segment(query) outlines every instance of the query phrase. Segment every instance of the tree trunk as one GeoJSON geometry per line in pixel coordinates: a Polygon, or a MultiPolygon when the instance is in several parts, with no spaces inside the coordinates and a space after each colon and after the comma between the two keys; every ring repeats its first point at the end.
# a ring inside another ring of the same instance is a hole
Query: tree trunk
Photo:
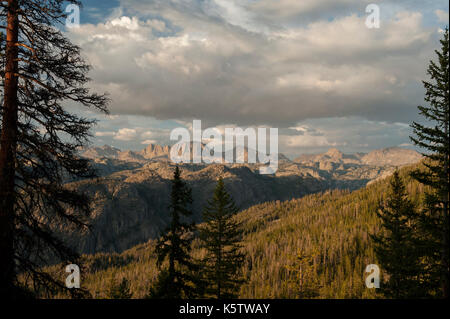
{"type": "MultiPolygon", "coordinates": [[[[443,185],[445,191],[443,200],[444,204],[444,218],[443,241],[443,253],[442,255],[443,277],[442,289],[444,298],[449,298],[449,280],[450,282],[449,273],[449,234],[450,230],[449,219],[449,206],[448,208],[449,200],[450,169],[449,165],[450,157],[450,152],[448,148],[446,151],[445,158],[444,167],[446,175],[445,176],[444,187],[443,185]]],[[[445,117],[445,125],[444,132],[447,138],[449,134],[449,130],[448,126],[449,122],[449,115],[447,110],[445,117]]],[[[448,95],[447,100],[448,102],[448,95]]]]}
{"type": "Polygon", "coordinates": [[[14,227],[15,177],[15,162],[17,142],[18,102],[17,96],[18,88],[18,80],[17,76],[18,68],[18,30],[19,26],[18,19],[18,0],[8,0],[6,50],[5,55],[6,59],[4,89],[4,101],[2,119],[2,127],[0,139],[0,261],[0,297],[12,298],[14,285],[15,274],[14,263],[13,237],[14,227]]]}

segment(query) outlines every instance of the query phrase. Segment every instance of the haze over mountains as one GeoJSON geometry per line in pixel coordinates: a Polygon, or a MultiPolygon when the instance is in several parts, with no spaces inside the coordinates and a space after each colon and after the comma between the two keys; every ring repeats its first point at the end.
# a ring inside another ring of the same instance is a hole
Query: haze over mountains
{"type": "Polygon", "coordinates": [[[107,145],[100,147],[94,147],[85,149],[81,151],[81,155],[86,158],[93,159],[105,158],[122,160],[127,161],[145,162],[147,160],[155,159],[160,157],[163,158],[168,158],[170,149],[169,146],[165,146],[150,144],[144,149],[138,152],[130,151],[121,151],[120,149],[107,145]]]}
{"type": "MultiPolygon", "coordinates": [[[[120,252],[152,238],[158,237],[168,222],[167,208],[170,191],[170,182],[176,165],[168,160],[169,146],[150,145],[142,151],[122,151],[111,146],[96,147],[82,150],[81,155],[91,159],[99,172],[99,178],[74,182],[68,185],[91,195],[93,199],[93,232],[71,233],[69,236],[74,246],[82,253],[109,252],[120,252]]],[[[345,154],[334,148],[323,154],[301,156],[292,161],[281,155],[279,159],[279,169],[275,175],[259,175],[258,164],[181,164],[182,176],[193,190],[193,220],[200,223],[202,208],[212,193],[217,179],[222,176],[228,189],[240,209],[245,209],[259,203],[303,197],[305,195],[335,189],[358,189],[376,180],[391,174],[395,168],[420,161],[421,155],[415,151],[398,148],[390,148],[371,152],[367,154],[345,154]]]]}
{"type": "MultiPolygon", "coordinates": [[[[392,147],[383,149],[377,150],[366,153],[344,154],[336,148],[329,149],[326,153],[320,154],[309,154],[301,155],[292,161],[302,163],[315,163],[328,162],[349,164],[386,165],[390,165],[394,166],[411,164],[420,160],[422,156],[417,151],[396,147],[392,147]]],[[[149,144],[148,146],[140,151],[133,151],[127,150],[123,151],[117,148],[107,145],[96,147],[86,148],[81,151],[81,156],[91,159],[97,159],[104,158],[121,160],[131,162],[145,162],[158,160],[169,159],[170,147],[166,145],[149,144]]],[[[287,157],[280,153],[278,159],[289,161],[287,157]]]]}
{"type": "Polygon", "coordinates": [[[325,170],[332,169],[333,164],[352,164],[363,165],[386,166],[402,166],[414,163],[420,161],[422,157],[422,155],[413,150],[395,147],[394,147],[371,151],[370,153],[344,154],[335,148],[329,149],[325,154],[303,155],[295,159],[294,162],[302,163],[306,165],[317,165],[317,164],[325,170]]]}

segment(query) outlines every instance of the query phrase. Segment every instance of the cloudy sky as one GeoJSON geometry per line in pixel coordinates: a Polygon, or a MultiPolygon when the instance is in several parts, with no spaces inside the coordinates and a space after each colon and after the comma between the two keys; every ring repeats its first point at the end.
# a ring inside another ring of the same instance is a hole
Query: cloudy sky
{"type": "Polygon", "coordinates": [[[86,59],[93,65],[91,86],[94,90],[109,93],[112,100],[110,117],[79,110],[85,115],[100,120],[93,132],[95,145],[109,144],[124,149],[140,149],[149,143],[169,144],[170,131],[176,127],[190,127],[193,119],[202,120],[203,127],[278,127],[280,134],[280,151],[292,157],[302,153],[320,152],[334,146],[348,153],[398,145],[408,147],[409,123],[418,119],[416,106],[422,103],[424,91],[420,81],[426,78],[427,61],[433,58],[433,50],[438,48],[442,30],[448,23],[448,1],[440,0],[233,0],[87,0],[81,12],[81,27],[68,30],[68,37],[81,46],[86,59]],[[379,29],[366,27],[366,6],[371,3],[379,5],[381,21],[379,29]]]}

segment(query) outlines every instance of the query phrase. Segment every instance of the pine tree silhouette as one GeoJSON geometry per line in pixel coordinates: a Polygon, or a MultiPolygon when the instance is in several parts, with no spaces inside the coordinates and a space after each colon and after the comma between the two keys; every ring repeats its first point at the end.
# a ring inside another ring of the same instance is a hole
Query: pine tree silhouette
{"type": "Polygon", "coordinates": [[[240,251],[241,232],[238,223],[233,220],[233,215],[238,211],[231,197],[227,192],[222,178],[220,178],[215,189],[213,196],[204,210],[203,215],[204,224],[200,227],[199,234],[201,242],[201,246],[207,250],[207,254],[203,261],[203,270],[207,285],[206,294],[214,296],[218,299],[235,297],[243,281],[239,276],[239,270],[242,264],[244,256],[240,251]]]}
{"type": "Polygon", "coordinates": [[[377,213],[382,222],[381,226],[382,228],[379,233],[371,236],[375,244],[375,252],[382,269],[388,276],[388,280],[382,284],[381,291],[385,297],[399,299],[423,297],[425,292],[421,284],[420,268],[420,256],[417,249],[417,228],[414,221],[417,219],[416,209],[412,203],[408,198],[403,182],[399,175],[398,171],[395,171],[390,182],[390,188],[388,198],[386,204],[382,205],[377,213]]]}
{"type": "Polygon", "coordinates": [[[426,150],[423,154],[426,158],[424,164],[427,169],[417,170],[411,175],[418,181],[432,188],[432,191],[427,192],[425,198],[425,208],[420,216],[420,222],[423,241],[421,246],[425,263],[424,271],[428,276],[429,290],[432,295],[448,298],[449,294],[449,234],[450,230],[449,221],[450,150],[449,143],[450,139],[449,132],[449,31],[447,27],[441,40],[441,49],[435,51],[438,59],[430,62],[427,72],[431,79],[430,81],[422,81],[426,90],[425,100],[430,106],[419,106],[420,113],[432,126],[428,126],[415,122],[411,125],[415,133],[411,140],[416,145],[426,150]]]}
{"type": "Polygon", "coordinates": [[[190,298],[196,294],[194,273],[197,269],[189,254],[193,237],[194,225],[186,222],[186,217],[190,217],[192,214],[190,207],[192,200],[191,190],[181,178],[181,173],[178,165],[175,170],[172,182],[171,200],[169,208],[169,212],[171,219],[170,223],[165,232],[158,241],[156,246],[157,262],[161,271],[155,285],[150,292],[149,297],[158,299],[167,298],[171,299],[190,298]],[[162,268],[165,259],[168,263],[168,268],[162,268]]]}

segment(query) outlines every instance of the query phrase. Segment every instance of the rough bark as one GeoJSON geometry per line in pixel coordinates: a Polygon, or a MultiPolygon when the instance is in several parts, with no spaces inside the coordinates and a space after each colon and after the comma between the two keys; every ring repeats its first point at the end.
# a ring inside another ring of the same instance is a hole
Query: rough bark
{"type": "Polygon", "coordinates": [[[0,260],[0,296],[10,295],[14,286],[14,268],[13,231],[14,225],[15,163],[17,140],[18,102],[17,98],[18,86],[18,80],[17,76],[18,68],[18,49],[17,45],[18,39],[18,13],[17,15],[18,4],[18,0],[8,0],[7,24],[6,59],[4,90],[4,100],[1,132],[0,141],[0,260]]]}

